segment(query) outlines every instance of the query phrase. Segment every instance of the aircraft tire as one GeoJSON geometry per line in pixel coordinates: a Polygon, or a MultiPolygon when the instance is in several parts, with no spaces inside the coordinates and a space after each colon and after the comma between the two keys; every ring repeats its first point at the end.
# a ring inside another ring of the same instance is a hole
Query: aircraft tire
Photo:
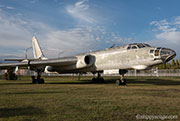
{"type": "Polygon", "coordinates": [[[126,85],[126,80],[124,78],[121,82],[121,85],[126,85]]]}
{"type": "Polygon", "coordinates": [[[116,79],[116,83],[118,86],[122,85],[126,85],[126,80],[122,80],[118,79],[117,81],[116,79]]]}
{"type": "Polygon", "coordinates": [[[41,84],[44,84],[45,80],[44,82],[44,79],[40,79],[41,84]]]}
{"type": "Polygon", "coordinates": [[[101,83],[105,82],[104,81],[104,78],[100,78],[97,80],[101,83]]]}
{"type": "Polygon", "coordinates": [[[42,79],[38,80],[38,84],[44,84],[44,79],[40,78],[42,79]]]}
{"type": "Polygon", "coordinates": [[[36,80],[35,76],[32,76],[32,84],[36,84],[37,82],[37,78],[36,80]]]}
{"type": "Polygon", "coordinates": [[[8,75],[8,80],[17,80],[17,75],[13,73],[8,75]]]}
{"type": "Polygon", "coordinates": [[[121,81],[118,79],[117,81],[116,79],[116,83],[119,87],[121,85],[121,81]]]}
{"type": "Polygon", "coordinates": [[[16,76],[15,74],[14,80],[17,80],[18,78],[17,74],[16,76]]]}
{"type": "Polygon", "coordinates": [[[34,78],[32,81],[32,84],[36,84],[37,82],[36,78],[35,80],[34,78]]]}
{"type": "Polygon", "coordinates": [[[92,81],[97,81],[97,79],[96,78],[92,78],[92,81]]]}

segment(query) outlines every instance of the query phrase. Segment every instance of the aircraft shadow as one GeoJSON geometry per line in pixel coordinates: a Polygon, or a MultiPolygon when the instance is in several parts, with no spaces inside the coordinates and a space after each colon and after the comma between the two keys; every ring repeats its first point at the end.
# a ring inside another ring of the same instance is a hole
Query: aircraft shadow
{"type": "Polygon", "coordinates": [[[62,81],[64,82],[58,81],[60,82],[48,82],[45,84],[114,84],[116,80],[114,79],[107,79],[104,81],[97,81],[87,80],[83,80],[72,82],[74,81],[70,82],[71,81],[67,82],[69,81],[66,82],[62,81]]]}
{"type": "MultiPolygon", "coordinates": [[[[167,79],[157,78],[153,78],[149,77],[151,78],[140,78],[126,79],[127,83],[128,86],[128,84],[133,85],[133,84],[138,85],[138,84],[140,85],[144,84],[159,85],[180,85],[180,80],[167,79]]],[[[70,81],[66,81],[68,82],[64,81],[63,82],[61,81],[57,81],[53,82],[49,81],[45,81],[45,84],[115,84],[115,81],[119,78],[114,78],[112,79],[105,79],[105,81],[104,82],[98,81],[87,80],[83,80],[77,81],[78,80],[70,81]]],[[[14,83],[9,82],[7,83],[0,83],[0,85],[37,85],[35,84],[30,83],[32,82],[26,83],[18,83],[20,82],[14,83]]]]}
{"type": "MultiPolygon", "coordinates": [[[[165,85],[163,86],[168,85],[166,86],[170,85],[168,86],[175,85],[173,86],[178,85],[180,85],[180,81],[178,81],[167,79],[161,79],[155,78],[157,79],[126,79],[127,83],[127,85],[129,84],[134,85],[132,84],[139,85],[137,84],[141,85],[143,84],[158,85],[165,85]]],[[[82,80],[78,82],[79,81],[75,82],[51,82],[53,83],[49,82],[45,84],[115,84],[116,79],[107,79],[103,82],[94,81],[88,80],[82,80]]]]}
{"type": "Polygon", "coordinates": [[[33,107],[29,106],[31,107],[26,107],[12,108],[0,108],[0,117],[3,118],[11,117],[20,116],[25,116],[40,115],[44,114],[46,113],[38,108],[33,107]]]}
{"type": "Polygon", "coordinates": [[[140,84],[145,84],[158,85],[162,85],[166,86],[170,85],[168,86],[175,85],[173,86],[178,85],[180,85],[180,81],[177,81],[169,79],[161,79],[155,78],[157,79],[143,79],[145,80],[139,79],[127,79],[127,84],[137,84],[135,85],[140,84]]]}

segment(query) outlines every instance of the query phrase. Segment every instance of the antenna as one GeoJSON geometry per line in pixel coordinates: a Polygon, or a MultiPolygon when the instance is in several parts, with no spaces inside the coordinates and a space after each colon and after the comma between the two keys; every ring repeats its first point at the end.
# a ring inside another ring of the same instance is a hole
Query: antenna
{"type": "Polygon", "coordinates": [[[31,47],[30,47],[26,49],[25,52],[25,59],[29,58],[28,57],[27,53],[29,49],[33,48],[31,47]]]}
{"type": "Polygon", "coordinates": [[[113,43],[113,45],[108,48],[112,48],[117,44],[113,43]]]}
{"type": "Polygon", "coordinates": [[[64,53],[64,51],[62,51],[58,53],[58,58],[60,58],[60,55],[64,53]]]}

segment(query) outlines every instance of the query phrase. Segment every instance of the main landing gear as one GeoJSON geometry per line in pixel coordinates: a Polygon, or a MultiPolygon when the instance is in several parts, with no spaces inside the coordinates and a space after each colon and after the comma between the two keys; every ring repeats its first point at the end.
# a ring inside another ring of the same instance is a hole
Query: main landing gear
{"type": "Polygon", "coordinates": [[[100,82],[104,82],[104,78],[102,77],[101,76],[100,72],[98,72],[98,75],[96,79],[95,77],[91,79],[93,80],[91,81],[100,82]]]}
{"type": "Polygon", "coordinates": [[[43,72],[39,71],[37,73],[37,78],[34,77],[36,76],[32,76],[32,83],[35,84],[44,84],[44,80],[45,79],[41,78],[41,73],[43,72]]]}
{"type": "Polygon", "coordinates": [[[17,80],[18,77],[17,76],[14,72],[14,70],[7,70],[7,73],[4,74],[4,79],[9,80],[17,80]]]}
{"type": "Polygon", "coordinates": [[[127,70],[119,70],[120,78],[119,80],[116,80],[116,84],[119,86],[120,85],[126,85],[126,80],[124,78],[124,74],[127,73],[127,70]]]}

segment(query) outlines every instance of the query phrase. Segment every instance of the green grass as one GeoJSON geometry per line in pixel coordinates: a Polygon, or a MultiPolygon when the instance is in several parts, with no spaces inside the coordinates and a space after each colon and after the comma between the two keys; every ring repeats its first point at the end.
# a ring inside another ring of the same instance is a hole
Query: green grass
{"type": "Polygon", "coordinates": [[[0,120],[4,121],[8,120],[15,121],[32,121],[30,120],[39,121],[66,121],[64,120],[72,121],[92,121],[96,120],[101,121],[132,121],[136,120],[136,115],[177,115],[179,116],[177,120],[180,120],[180,77],[159,77],[161,78],[153,77],[126,77],[127,81],[127,86],[119,86],[115,85],[115,80],[119,77],[105,77],[106,81],[103,83],[96,83],[91,81],[91,77],[82,77],[81,81],[77,81],[77,77],[74,78],[70,77],[45,77],[46,84],[31,84],[31,77],[20,77],[17,81],[12,81],[0,80],[0,120]]]}

